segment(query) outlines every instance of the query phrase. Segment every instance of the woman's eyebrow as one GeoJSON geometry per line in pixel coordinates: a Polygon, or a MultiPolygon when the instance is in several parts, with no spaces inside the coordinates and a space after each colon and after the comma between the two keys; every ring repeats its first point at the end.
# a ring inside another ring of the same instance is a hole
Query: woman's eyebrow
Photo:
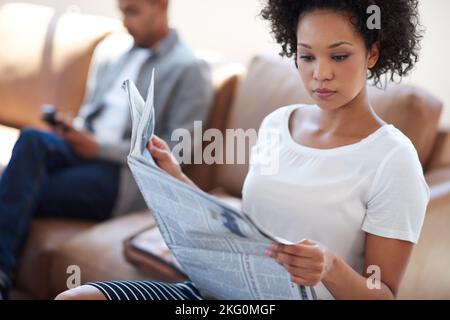
{"type": "Polygon", "coordinates": [[[303,43],[298,43],[297,47],[301,47],[299,46],[304,47],[310,49],[312,49],[311,46],[308,45],[303,43]]]}
{"type": "MultiPolygon", "coordinates": [[[[349,42],[345,41],[341,41],[334,43],[327,47],[331,49],[334,48],[335,48],[342,45],[349,45],[353,46],[353,44],[349,42]]],[[[309,49],[313,49],[312,48],[310,45],[303,43],[298,43],[297,47],[304,47],[309,49]]]]}
{"type": "Polygon", "coordinates": [[[345,41],[340,41],[338,42],[337,42],[329,46],[328,48],[335,48],[341,45],[345,45],[346,44],[352,46],[353,46],[353,44],[349,42],[345,41]]]}

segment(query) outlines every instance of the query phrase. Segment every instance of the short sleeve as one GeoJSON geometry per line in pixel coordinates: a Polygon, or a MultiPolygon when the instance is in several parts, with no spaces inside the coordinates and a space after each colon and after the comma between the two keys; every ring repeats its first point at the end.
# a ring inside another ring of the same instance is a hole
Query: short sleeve
{"type": "Polygon", "coordinates": [[[426,210],[430,197],[430,191],[423,174],[423,170],[414,146],[411,144],[403,144],[397,147],[386,156],[378,168],[368,195],[366,215],[363,222],[362,229],[364,231],[378,236],[402,240],[416,243],[418,242],[424,219],[426,210]]]}

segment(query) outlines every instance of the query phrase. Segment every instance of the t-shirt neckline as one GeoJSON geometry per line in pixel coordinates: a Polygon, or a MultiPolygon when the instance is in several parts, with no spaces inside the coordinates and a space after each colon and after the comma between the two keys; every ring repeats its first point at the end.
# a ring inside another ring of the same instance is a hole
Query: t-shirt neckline
{"type": "Polygon", "coordinates": [[[311,154],[332,155],[344,152],[352,151],[356,150],[369,143],[375,139],[382,134],[389,128],[393,128],[393,124],[386,124],[382,126],[372,133],[366,137],[357,142],[347,145],[331,148],[317,148],[303,145],[294,140],[291,134],[289,127],[289,123],[290,117],[294,110],[295,110],[303,106],[301,105],[295,105],[287,110],[283,123],[283,132],[286,137],[286,140],[291,147],[299,151],[304,152],[311,154]]]}

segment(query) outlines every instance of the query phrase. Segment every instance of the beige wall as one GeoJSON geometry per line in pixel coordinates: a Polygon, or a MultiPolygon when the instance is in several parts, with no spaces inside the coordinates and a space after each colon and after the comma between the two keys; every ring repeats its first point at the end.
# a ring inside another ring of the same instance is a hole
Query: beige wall
{"type": "Polygon", "coordinates": [[[421,15],[422,23],[426,29],[425,37],[422,43],[422,51],[416,68],[406,82],[408,82],[419,85],[423,87],[441,99],[444,103],[445,108],[442,123],[450,126],[450,22],[448,19],[450,12],[450,0],[421,0],[421,15]]]}
{"type": "MultiPolygon", "coordinates": [[[[171,24],[179,29],[184,39],[192,46],[220,52],[228,59],[245,62],[256,52],[267,52],[278,53],[278,48],[273,42],[267,31],[267,27],[263,21],[256,17],[260,7],[261,0],[171,0],[172,4],[171,13],[171,24]]],[[[447,16],[450,12],[450,0],[421,0],[421,7],[422,22],[427,29],[420,60],[412,76],[404,81],[422,86],[445,102],[446,108],[442,122],[450,126],[450,22],[446,22],[447,16]]],[[[64,11],[73,4],[79,7],[83,13],[98,14],[120,18],[115,0],[25,0],[22,2],[36,3],[51,6],[60,11],[64,11]]],[[[12,1],[6,0],[0,0],[0,5],[12,1]]]]}

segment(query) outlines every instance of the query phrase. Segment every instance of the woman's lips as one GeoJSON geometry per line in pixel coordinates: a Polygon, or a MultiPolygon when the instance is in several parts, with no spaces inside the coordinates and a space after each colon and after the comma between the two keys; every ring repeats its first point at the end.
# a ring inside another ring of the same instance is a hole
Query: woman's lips
{"type": "Polygon", "coordinates": [[[332,90],[326,89],[317,89],[313,91],[315,95],[319,98],[323,99],[324,98],[328,98],[335,94],[337,92],[332,90]]]}

